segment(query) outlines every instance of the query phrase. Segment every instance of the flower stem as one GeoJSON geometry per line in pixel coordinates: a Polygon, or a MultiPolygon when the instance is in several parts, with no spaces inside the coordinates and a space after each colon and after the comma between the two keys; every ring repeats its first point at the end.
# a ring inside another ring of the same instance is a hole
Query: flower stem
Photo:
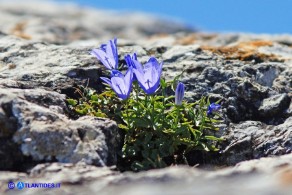
{"type": "Polygon", "coordinates": [[[166,88],[164,87],[162,87],[162,91],[163,101],[162,116],[162,127],[164,127],[165,122],[165,118],[167,117],[164,117],[165,107],[165,102],[166,104],[165,100],[166,94],[165,96],[166,92],[166,88]]]}
{"type": "Polygon", "coordinates": [[[176,119],[175,123],[177,128],[178,128],[180,120],[180,105],[175,105],[176,113],[176,117],[175,121],[176,119]]]}
{"type": "Polygon", "coordinates": [[[125,103],[126,103],[126,108],[125,106],[126,112],[127,117],[126,115],[127,118],[126,120],[127,122],[128,130],[131,130],[131,126],[129,120],[129,99],[127,99],[125,103]]]}
{"type": "Polygon", "coordinates": [[[154,125],[155,125],[154,119],[155,121],[154,117],[155,119],[155,105],[154,96],[151,96],[151,104],[152,106],[151,119],[153,129],[155,129],[154,125]]]}

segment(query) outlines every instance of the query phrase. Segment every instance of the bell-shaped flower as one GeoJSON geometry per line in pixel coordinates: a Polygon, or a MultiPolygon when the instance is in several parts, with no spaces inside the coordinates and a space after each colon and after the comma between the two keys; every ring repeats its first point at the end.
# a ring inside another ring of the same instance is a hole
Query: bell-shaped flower
{"type": "MultiPolygon", "coordinates": [[[[140,72],[143,73],[143,69],[142,64],[138,61],[137,56],[137,55],[135,52],[132,56],[129,54],[127,54],[124,58],[128,67],[133,67],[131,68],[136,69],[140,72]]],[[[137,80],[137,79],[134,73],[133,81],[137,80]]]]}
{"type": "Polygon", "coordinates": [[[156,58],[153,57],[152,56],[144,66],[143,68],[141,67],[142,68],[137,67],[133,69],[135,75],[138,81],[140,86],[145,92],[145,93],[149,95],[154,93],[157,89],[159,86],[161,73],[162,71],[162,67],[163,63],[159,63],[156,58]]]}
{"type": "Polygon", "coordinates": [[[221,107],[220,105],[215,103],[211,103],[208,107],[207,115],[210,115],[214,112],[218,111],[221,107]]]}
{"type": "Polygon", "coordinates": [[[184,91],[185,93],[184,84],[180,82],[179,82],[176,88],[175,95],[175,104],[177,105],[181,105],[182,103],[182,101],[184,97],[184,91]]]}
{"type": "Polygon", "coordinates": [[[141,64],[138,60],[137,58],[137,54],[135,52],[132,56],[129,54],[127,54],[124,58],[126,62],[128,67],[132,67],[136,69],[142,70],[143,69],[141,64]]]}
{"type": "Polygon", "coordinates": [[[100,60],[105,67],[110,70],[114,69],[118,69],[118,57],[117,44],[117,40],[116,38],[113,40],[108,40],[110,41],[106,44],[102,44],[99,49],[93,49],[90,53],[94,56],[99,60],[100,60]]]}
{"type": "Polygon", "coordinates": [[[124,100],[128,98],[130,94],[132,85],[133,75],[133,69],[131,68],[130,67],[124,77],[124,75],[119,71],[115,70],[114,69],[111,73],[111,79],[105,77],[101,77],[101,79],[109,85],[111,86],[111,87],[115,92],[118,96],[120,98],[124,100]]]}

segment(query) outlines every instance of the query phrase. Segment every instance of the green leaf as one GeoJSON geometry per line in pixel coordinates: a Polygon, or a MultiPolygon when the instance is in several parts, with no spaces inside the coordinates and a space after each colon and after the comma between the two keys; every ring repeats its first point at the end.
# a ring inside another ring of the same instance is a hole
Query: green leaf
{"type": "Polygon", "coordinates": [[[73,99],[67,99],[68,104],[74,106],[76,106],[78,102],[77,100],[73,99]]]}
{"type": "Polygon", "coordinates": [[[128,130],[128,127],[126,125],[122,124],[118,124],[118,127],[121,129],[128,130]]]}
{"type": "Polygon", "coordinates": [[[225,139],[224,138],[220,138],[213,136],[204,136],[205,139],[216,141],[224,141],[225,139]]]}
{"type": "Polygon", "coordinates": [[[100,99],[98,95],[94,94],[96,95],[92,95],[91,98],[91,100],[96,101],[98,101],[100,99]]]}
{"type": "Polygon", "coordinates": [[[166,84],[165,79],[161,78],[163,79],[160,79],[160,84],[162,88],[163,89],[167,87],[167,82],[166,84]]]}

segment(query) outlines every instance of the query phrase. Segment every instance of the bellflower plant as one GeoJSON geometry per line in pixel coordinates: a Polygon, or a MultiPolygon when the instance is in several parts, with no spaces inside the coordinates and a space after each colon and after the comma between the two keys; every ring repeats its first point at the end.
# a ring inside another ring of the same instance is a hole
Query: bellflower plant
{"type": "Polygon", "coordinates": [[[94,56],[99,60],[100,60],[105,67],[110,70],[115,69],[115,70],[118,69],[118,58],[117,43],[117,39],[113,39],[115,40],[108,40],[110,41],[106,44],[102,44],[100,47],[100,49],[93,49],[90,53],[94,56]]]}
{"type": "Polygon", "coordinates": [[[216,123],[220,122],[218,119],[219,115],[210,115],[214,112],[219,110],[221,106],[214,103],[210,104],[208,99],[204,97],[193,103],[183,102],[185,89],[184,84],[178,81],[180,75],[171,81],[167,81],[161,76],[163,63],[159,63],[155,57],[151,57],[143,66],[139,61],[136,53],[125,55],[125,60],[127,64],[126,70],[118,70],[118,63],[117,40],[113,39],[106,44],[101,45],[99,49],[93,49],[91,54],[97,57],[111,73],[108,77],[100,77],[108,85],[102,93],[98,94],[93,90],[84,87],[79,89],[80,98],[78,100],[72,99],[67,100],[69,105],[77,114],[108,118],[117,122],[119,129],[124,130],[123,139],[123,146],[121,149],[117,165],[120,170],[129,170],[138,171],[164,167],[176,164],[187,164],[194,165],[198,163],[191,156],[193,151],[201,150],[206,152],[218,150],[215,144],[219,143],[221,139],[212,135],[212,131],[217,130],[216,123]],[[174,83],[178,83],[174,91],[174,83]]]}
{"type": "Polygon", "coordinates": [[[182,102],[184,95],[184,90],[185,92],[184,88],[184,84],[180,82],[179,82],[176,89],[175,94],[175,104],[177,105],[181,105],[182,103],[182,102]]]}

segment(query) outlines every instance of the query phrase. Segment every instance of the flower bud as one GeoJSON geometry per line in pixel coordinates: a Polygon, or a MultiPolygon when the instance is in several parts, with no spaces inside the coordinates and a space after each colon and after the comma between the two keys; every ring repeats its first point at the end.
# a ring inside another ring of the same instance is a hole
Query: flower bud
{"type": "Polygon", "coordinates": [[[184,84],[180,82],[179,82],[176,89],[175,94],[175,104],[177,105],[181,105],[182,103],[182,101],[184,97],[184,90],[185,92],[184,88],[184,84]]]}

